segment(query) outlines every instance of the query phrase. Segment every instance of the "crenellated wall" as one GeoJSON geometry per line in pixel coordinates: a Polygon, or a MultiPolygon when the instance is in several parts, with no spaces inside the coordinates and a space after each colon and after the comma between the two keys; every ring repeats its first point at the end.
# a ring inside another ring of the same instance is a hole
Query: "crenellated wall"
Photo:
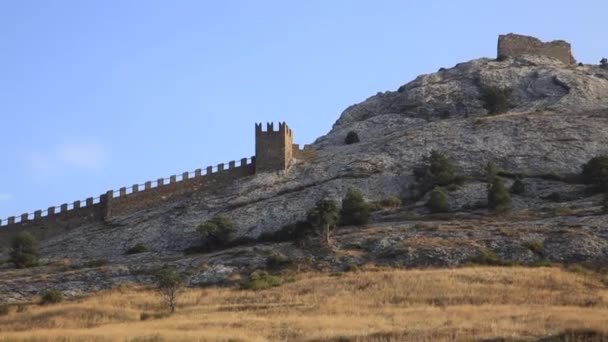
{"type": "Polygon", "coordinates": [[[302,151],[297,144],[293,144],[293,132],[284,122],[278,124],[278,131],[274,131],[274,124],[268,123],[265,131],[262,130],[262,124],[255,124],[256,142],[256,156],[205,168],[144,183],[109,191],[98,197],[50,208],[46,210],[0,220],[0,247],[7,247],[14,236],[25,229],[41,240],[63,233],[70,229],[89,223],[105,221],[114,217],[125,215],[158,205],[181,196],[202,191],[214,192],[223,190],[237,179],[253,175],[257,172],[273,172],[287,169],[292,159],[308,160],[315,157],[315,152],[307,145],[302,151]]]}
{"type": "Polygon", "coordinates": [[[205,169],[198,169],[191,173],[186,172],[179,176],[175,175],[165,179],[159,179],[154,182],[147,182],[142,185],[135,185],[130,188],[121,188],[118,192],[110,191],[106,194],[109,203],[107,213],[107,217],[119,216],[150,207],[182,195],[199,191],[215,191],[222,190],[235,180],[241,178],[253,175],[255,172],[255,156],[250,159],[241,159],[237,166],[237,161],[232,161],[227,164],[220,164],[215,167],[208,167],[205,169]]]}

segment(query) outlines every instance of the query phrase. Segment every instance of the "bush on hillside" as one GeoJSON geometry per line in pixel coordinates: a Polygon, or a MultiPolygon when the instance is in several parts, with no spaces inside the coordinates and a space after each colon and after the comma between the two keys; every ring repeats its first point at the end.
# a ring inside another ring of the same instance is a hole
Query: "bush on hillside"
{"type": "Polygon", "coordinates": [[[197,231],[200,235],[202,239],[202,245],[203,249],[210,250],[226,246],[230,240],[232,235],[235,230],[235,226],[230,219],[224,216],[219,215],[201,224],[197,227],[197,231]]]}
{"type": "Polygon", "coordinates": [[[128,255],[143,253],[148,252],[150,251],[149,247],[142,243],[139,243],[134,246],[128,249],[127,252],[128,255]]]}
{"type": "Polygon", "coordinates": [[[481,99],[484,104],[484,108],[487,110],[489,115],[495,115],[504,113],[508,111],[510,107],[510,105],[512,90],[509,88],[502,88],[490,86],[481,89],[481,99]]]}
{"type": "Polygon", "coordinates": [[[587,163],[582,166],[582,179],[585,183],[597,186],[600,190],[604,191],[608,191],[608,155],[602,155],[591,158],[587,163]]]}
{"type": "Polygon", "coordinates": [[[345,139],[345,144],[349,145],[352,144],[360,142],[360,140],[358,134],[354,131],[349,131],[346,136],[345,139]]]}
{"type": "Polygon", "coordinates": [[[365,200],[361,191],[352,187],[342,200],[342,207],[340,213],[340,223],[343,225],[361,225],[366,224],[369,220],[371,208],[369,204],[365,200]]]}
{"type": "Polygon", "coordinates": [[[52,289],[42,295],[40,304],[43,305],[54,304],[59,303],[63,301],[63,293],[56,289],[52,289]]]}
{"type": "Polygon", "coordinates": [[[438,213],[445,212],[449,211],[449,207],[447,201],[447,196],[443,190],[439,187],[437,187],[430,193],[430,197],[426,204],[426,207],[429,208],[432,213],[438,213]]]}
{"type": "Polygon", "coordinates": [[[275,269],[287,266],[291,264],[291,260],[288,257],[281,253],[277,251],[272,251],[268,258],[267,259],[267,267],[275,269]]]}
{"type": "Polygon", "coordinates": [[[323,239],[324,242],[328,247],[331,243],[331,235],[339,220],[339,210],[335,201],[328,199],[322,199],[317,202],[315,206],[308,211],[307,216],[307,221],[317,234],[323,239]]]}
{"type": "Polygon", "coordinates": [[[521,179],[519,178],[517,178],[512,185],[510,189],[510,192],[514,194],[519,195],[524,194],[526,190],[525,185],[521,179]]]}
{"type": "Polygon", "coordinates": [[[498,177],[494,179],[494,180],[488,190],[487,196],[488,200],[488,204],[489,208],[497,212],[501,213],[510,210],[511,202],[511,198],[510,194],[507,190],[502,180],[498,177]]]}
{"type": "Polygon", "coordinates": [[[18,234],[11,242],[11,250],[9,254],[9,261],[13,263],[16,268],[25,268],[38,266],[39,262],[39,257],[38,242],[34,236],[30,233],[25,231],[18,234]]]}
{"type": "Polygon", "coordinates": [[[414,169],[414,176],[416,180],[416,184],[412,188],[412,198],[418,198],[437,186],[446,186],[452,184],[461,184],[464,182],[464,178],[456,172],[456,168],[448,157],[443,153],[433,150],[429,156],[424,157],[423,165],[414,169]]]}
{"type": "Polygon", "coordinates": [[[601,59],[599,64],[601,68],[608,68],[608,59],[604,57],[604,58],[601,59]]]}
{"type": "Polygon", "coordinates": [[[171,269],[163,269],[156,273],[156,290],[161,296],[164,300],[171,313],[175,312],[177,304],[177,300],[179,292],[181,291],[184,285],[184,280],[182,276],[175,270],[171,269]]]}
{"type": "Polygon", "coordinates": [[[261,290],[269,288],[274,287],[280,286],[283,282],[281,278],[276,276],[272,275],[266,271],[256,270],[249,276],[249,279],[242,283],[241,286],[243,289],[254,290],[261,290]]]}

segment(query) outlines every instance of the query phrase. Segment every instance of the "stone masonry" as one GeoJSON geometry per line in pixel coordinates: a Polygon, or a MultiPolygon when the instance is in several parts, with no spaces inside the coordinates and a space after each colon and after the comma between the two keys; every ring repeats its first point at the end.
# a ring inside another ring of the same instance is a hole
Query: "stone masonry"
{"type": "Polygon", "coordinates": [[[256,155],[250,159],[244,158],[239,162],[231,161],[227,165],[220,164],[191,172],[185,172],[179,176],[175,175],[169,177],[121,188],[117,191],[111,190],[96,198],[88,198],[85,202],[77,201],[72,203],[37,211],[33,214],[25,214],[0,221],[0,247],[7,247],[13,236],[24,230],[31,231],[40,241],[81,225],[96,222],[103,222],[113,217],[125,215],[157,205],[161,202],[197,192],[210,192],[221,191],[235,180],[263,172],[274,172],[286,170],[294,158],[307,159],[310,155],[310,151],[301,151],[298,144],[293,144],[293,131],[283,122],[278,124],[278,131],[274,131],[274,123],[268,123],[264,132],[261,123],[255,125],[256,155]]]}
{"type": "Polygon", "coordinates": [[[569,43],[562,40],[558,40],[544,43],[535,37],[525,36],[511,33],[506,35],[500,35],[498,41],[498,53],[497,58],[501,60],[510,57],[515,57],[523,55],[540,55],[554,58],[561,61],[566,64],[575,64],[576,61],[571,52],[571,47],[569,43]]]}

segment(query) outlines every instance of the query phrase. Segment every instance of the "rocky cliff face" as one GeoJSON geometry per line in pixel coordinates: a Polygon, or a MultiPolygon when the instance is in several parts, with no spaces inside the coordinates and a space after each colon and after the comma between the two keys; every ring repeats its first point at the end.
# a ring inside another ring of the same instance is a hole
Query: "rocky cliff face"
{"type": "Polygon", "coordinates": [[[595,66],[571,66],[547,57],[526,56],[502,61],[479,59],[431,74],[421,76],[394,92],[380,93],[345,110],[327,135],[319,138],[312,146],[317,152],[317,158],[306,161],[297,161],[285,172],[260,174],[240,180],[220,194],[189,196],[152,208],[114,219],[103,225],[96,224],[80,227],[44,243],[45,254],[56,257],[104,257],[119,255],[137,242],[145,243],[162,253],[177,253],[196,242],[195,225],[219,213],[230,216],[240,229],[239,236],[255,237],[266,231],[273,231],[304,217],[305,211],[321,197],[341,197],[349,187],[359,187],[372,200],[392,195],[401,196],[413,180],[412,171],[431,150],[443,151],[467,174],[477,174],[486,162],[493,161],[503,170],[533,174],[570,174],[580,172],[580,166],[594,156],[608,151],[608,71],[595,66]],[[511,107],[508,113],[489,117],[480,97],[483,87],[512,88],[511,107]],[[344,145],[344,138],[351,129],[359,133],[361,143],[344,145]]]}
{"type": "MultiPolygon", "coordinates": [[[[145,243],[155,252],[145,262],[152,264],[164,257],[180,257],[184,249],[198,243],[195,226],[219,213],[230,216],[239,228],[238,237],[256,237],[303,218],[307,209],[322,197],[341,198],[351,186],[360,188],[371,201],[393,195],[406,197],[408,186],[414,182],[413,170],[432,149],[442,151],[453,160],[464,173],[474,178],[488,161],[493,161],[504,171],[525,173],[531,176],[525,180],[529,190],[525,196],[514,196],[514,211],[526,214],[514,223],[478,220],[488,212],[471,209],[483,207],[485,199],[485,183],[470,180],[459,190],[449,194],[450,207],[455,213],[469,217],[464,225],[473,231],[469,235],[455,228],[454,237],[463,243],[458,248],[446,249],[429,242],[447,238],[436,230],[426,231],[404,217],[400,223],[382,225],[386,234],[373,234],[365,238],[355,233],[343,239],[343,246],[356,246],[375,258],[391,255],[402,264],[455,264],[465,261],[486,245],[506,252],[504,256],[515,261],[533,257],[523,244],[532,239],[543,241],[552,249],[546,254],[555,261],[606,260],[608,253],[606,218],[598,214],[597,199],[586,194],[584,186],[543,180],[536,176],[550,174],[566,175],[579,173],[581,165],[594,156],[608,153],[608,71],[595,66],[566,65],[558,60],[541,56],[523,56],[504,60],[478,59],[422,76],[392,92],[380,93],[345,110],[328,133],[312,144],[317,157],[304,161],[295,161],[286,172],[259,174],[239,180],[221,193],[185,196],[159,206],[116,218],[106,223],[79,227],[42,243],[43,255],[51,260],[66,258],[77,260],[103,259],[135,265],[140,262],[125,256],[125,251],[137,243],[145,243]],[[511,89],[510,110],[506,113],[490,117],[481,98],[482,90],[489,87],[511,89]],[[576,239],[564,239],[559,230],[580,225],[576,239]],[[356,131],[362,140],[359,144],[345,145],[344,138],[349,131],[356,131]],[[553,192],[563,193],[567,199],[559,203],[545,200],[553,192]],[[511,237],[503,231],[527,226],[525,230],[511,237]],[[547,213],[564,212],[568,209],[572,217],[553,217],[547,213]],[[414,241],[423,237],[427,247],[416,249],[414,241]]],[[[406,208],[407,212],[419,218],[427,214],[419,201],[406,208]]],[[[219,268],[230,262],[207,256],[202,258],[219,268]]],[[[250,260],[229,267],[248,269],[257,264],[250,260]]],[[[400,221],[398,215],[389,220],[400,221]]]]}

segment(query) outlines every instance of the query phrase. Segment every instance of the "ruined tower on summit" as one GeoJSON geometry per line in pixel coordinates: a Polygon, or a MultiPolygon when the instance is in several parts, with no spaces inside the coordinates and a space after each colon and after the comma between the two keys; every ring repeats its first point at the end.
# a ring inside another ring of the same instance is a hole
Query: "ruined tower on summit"
{"type": "Polygon", "coordinates": [[[515,57],[523,55],[533,55],[550,57],[559,60],[565,64],[575,64],[576,61],[571,52],[571,46],[567,41],[559,40],[548,42],[544,42],[534,37],[510,33],[506,35],[500,35],[498,41],[497,58],[500,60],[511,57],[515,57]]]}
{"type": "Polygon", "coordinates": [[[263,131],[261,123],[255,125],[256,152],[255,157],[255,172],[268,172],[286,170],[294,156],[294,145],[293,143],[294,139],[292,130],[283,122],[278,124],[278,131],[274,131],[274,124],[269,122],[266,126],[266,131],[263,131]]]}

